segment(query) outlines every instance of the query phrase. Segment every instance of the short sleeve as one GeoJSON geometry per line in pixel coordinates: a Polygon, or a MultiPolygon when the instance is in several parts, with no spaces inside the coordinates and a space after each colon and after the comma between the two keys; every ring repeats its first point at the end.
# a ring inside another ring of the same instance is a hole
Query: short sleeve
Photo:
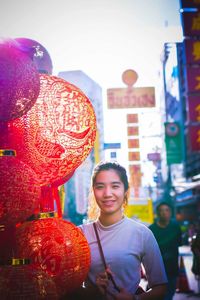
{"type": "Polygon", "coordinates": [[[142,260],[142,262],[144,266],[147,278],[149,285],[150,288],[156,285],[161,284],[167,283],[167,279],[164,265],[163,261],[158,244],[153,234],[150,229],[147,228],[147,232],[145,233],[144,244],[144,254],[142,260]]]}

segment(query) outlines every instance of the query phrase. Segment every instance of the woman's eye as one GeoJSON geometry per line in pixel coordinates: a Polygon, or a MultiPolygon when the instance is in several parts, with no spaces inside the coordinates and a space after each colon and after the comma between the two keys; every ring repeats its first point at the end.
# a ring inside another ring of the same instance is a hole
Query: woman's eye
{"type": "Polygon", "coordinates": [[[119,187],[119,185],[114,185],[113,188],[115,189],[119,187]]]}
{"type": "Polygon", "coordinates": [[[98,185],[94,188],[98,189],[102,189],[104,187],[102,185],[98,185]]]}

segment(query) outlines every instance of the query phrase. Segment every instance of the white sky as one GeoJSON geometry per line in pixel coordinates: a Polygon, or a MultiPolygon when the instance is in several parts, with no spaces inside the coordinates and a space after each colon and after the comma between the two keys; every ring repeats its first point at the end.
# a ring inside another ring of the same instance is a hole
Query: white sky
{"type": "Polygon", "coordinates": [[[112,87],[118,87],[122,85],[121,76],[122,72],[128,68],[132,68],[138,72],[139,76],[137,85],[154,85],[156,79],[160,53],[163,42],[168,42],[176,40],[180,37],[180,26],[179,5],[179,0],[69,0],[15,0],[0,0],[0,37],[25,37],[37,40],[48,50],[52,59],[54,68],[54,75],[57,75],[59,71],[72,70],[82,70],[105,89],[112,87]]]}
{"type": "MultiPolygon", "coordinates": [[[[53,63],[53,74],[57,75],[59,71],[82,70],[103,88],[104,106],[106,105],[106,89],[116,87],[125,87],[121,78],[122,73],[127,69],[133,69],[140,75],[135,86],[154,86],[159,89],[158,74],[161,66],[160,61],[161,51],[164,43],[182,41],[182,30],[180,24],[179,0],[66,0],[0,0],[0,37],[7,37],[11,38],[24,37],[36,40],[46,48],[50,55],[53,63]]],[[[109,130],[105,130],[107,138],[116,142],[121,131],[127,130],[119,123],[120,111],[105,111],[105,127],[108,126],[109,130]],[[113,130],[110,124],[114,123],[113,130]]],[[[147,131],[153,128],[146,124],[147,131]]],[[[152,116],[150,122],[152,127],[152,116]]]]}

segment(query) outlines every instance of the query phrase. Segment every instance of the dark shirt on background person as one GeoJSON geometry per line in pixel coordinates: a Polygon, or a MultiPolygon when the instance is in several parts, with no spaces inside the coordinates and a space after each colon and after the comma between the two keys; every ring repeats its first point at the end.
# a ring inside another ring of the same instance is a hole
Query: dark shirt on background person
{"type": "Polygon", "coordinates": [[[166,296],[163,300],[172,300],[176,290],[176,282],[178,274],[179,268],[179,252],[178,248],[181,246],[182,234],[181,229],[179,225],[176,221],[172,220],[171,217],[172,210],[169,204],[165,202],[163,202],[158,205],[157,209],[157,213],[158,219],[154,223],[149,226],[150,229],[153,233],[158,243],[161,253],[165,267],[166,272],[168,279],[168,288],[166,296]]]}

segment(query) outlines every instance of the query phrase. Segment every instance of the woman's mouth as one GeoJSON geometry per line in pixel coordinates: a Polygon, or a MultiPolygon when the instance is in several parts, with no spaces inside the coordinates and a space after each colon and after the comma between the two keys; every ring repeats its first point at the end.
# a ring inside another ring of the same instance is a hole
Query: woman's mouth
{"type": "Polygon", "coordinates": [[[113,200],[106,200],[108,201],[104,201],[103,204],[103,205],[107,207],[114,206],[112,205],[116,202],[113,200]]]}

